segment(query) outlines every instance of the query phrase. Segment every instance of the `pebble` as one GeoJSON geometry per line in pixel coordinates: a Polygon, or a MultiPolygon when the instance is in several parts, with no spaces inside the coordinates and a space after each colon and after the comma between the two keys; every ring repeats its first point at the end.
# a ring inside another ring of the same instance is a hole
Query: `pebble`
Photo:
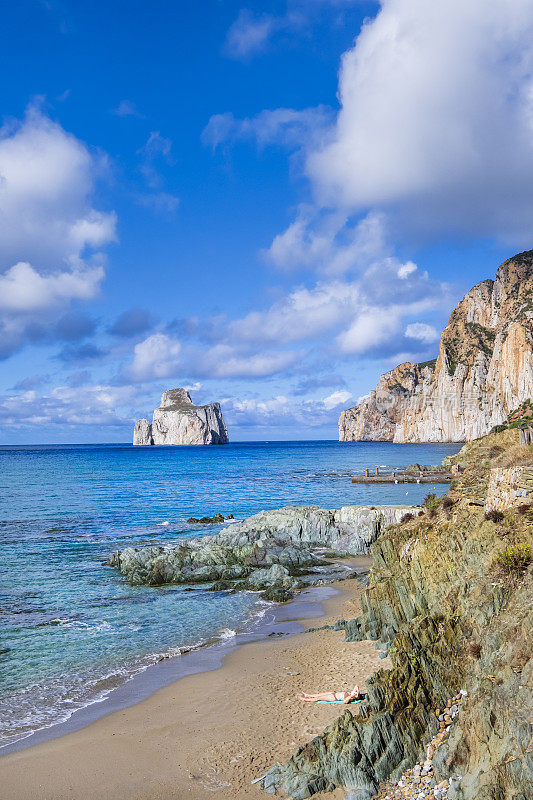
{"type": "Polygon", "coordinates": [[[438,747],[445,741],[449,734],[452,722],[457,716],[461,709],[460,703],[467,693],[464,689],[456,697],[449,699],[444,709],[436,708],[435,715],[439,721],[439,731],[428,744],[426,751],[426,759],[414,765],[412,769],[406,770],[396,783],[387,782],[381,785],[379,793],[371,800],[448,800],[448,789],[450,784],[454,790],[461,780],[461,776],[452,777],[450,781],[443,780],[435,786],[432,761],[438,747]]]}

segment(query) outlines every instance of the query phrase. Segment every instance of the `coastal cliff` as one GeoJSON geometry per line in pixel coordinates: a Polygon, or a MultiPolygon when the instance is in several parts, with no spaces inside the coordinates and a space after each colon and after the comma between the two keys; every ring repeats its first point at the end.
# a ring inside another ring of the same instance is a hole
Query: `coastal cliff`
{"type": "Polygon", "coordinates": [[[219,403],[213,403],[201,406],[194,405],[188,392],[183,387],[166,391],[162,396],[160,406],[154,410],[152,424],[146,419],[139,420],[134,424],[133,445],[200,445],[225,444],[229,443],[228,434],[219,403]]]}
{"type": "Polygon", "coordinates": [[[533,250],[516,255],[503,263],[498,269],[495,280],[484,280],[472,288],[453,311],[441,337],[439,354],[435,360],[422,363],[405,362],[382,376],[375,390],[359,405],[342,412],[339,421],[339,441],[441,442],[470,440],[486,434],[495,426],[503,422],[511,410],[533,395],[533,250]]]}
{"type": "Polygon", "coordinates": [[[262,779],[263,789],[302,800],[316,793],[345,787],[349,800],[368,800],[372,797],[450,798],[454,800],[522,800],[533,795],[533,666],[531,634],[533,627],[531,549],[533,545],[533,449],[519,443],[518,430],[508,430],[472,441],[446,463],[456,474],[449,496],[439,499],[429,494],[423,508],[387,529],[371,546],[373,561],[369,585],[362,597],[362,617],[340,623],[348,641],[374,639],[379,650],[390,657],[392,669],[381,669],[367,681],[367,695],[358,716],[346,710],[316,738],[298,749],[286,764],[275,764],[262,779]],[[521,470],[518,487],[516,471],[521,470]]]}

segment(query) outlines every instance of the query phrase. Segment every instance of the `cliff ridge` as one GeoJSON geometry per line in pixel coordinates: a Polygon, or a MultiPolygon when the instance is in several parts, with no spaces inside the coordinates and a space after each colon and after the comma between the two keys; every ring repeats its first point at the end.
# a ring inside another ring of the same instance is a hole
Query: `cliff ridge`
{"type": "Polygon", "coordinates": [[[339,441],[439,442],[471,440],[484,435],[507,418],[509,411],[533,396],[533,249],[509,258],[498,269],[495,280],[484,280],[472,288],[452,312],[447,326],[441,336],[439,353],[436,359],[422,363],[405,362],[381,376],[377,386],[361,404],[342,412],[339,421],[339,441]]]}

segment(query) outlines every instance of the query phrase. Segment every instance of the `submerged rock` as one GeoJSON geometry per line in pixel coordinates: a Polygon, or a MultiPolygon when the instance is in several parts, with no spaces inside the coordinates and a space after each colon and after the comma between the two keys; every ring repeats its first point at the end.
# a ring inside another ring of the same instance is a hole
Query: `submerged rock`
{"type": "Polygon", "coordinates": [[[138,420],[135,425],[133,440],[133,445],[198,445],[225,444],[229,442],[227,429],[224,421],[219,402],[200,406],[194,405],[188,392],[183,387],[166,391],[162,396],[160,406],[154,410],[152,423],[145,419],[138,420]]]}

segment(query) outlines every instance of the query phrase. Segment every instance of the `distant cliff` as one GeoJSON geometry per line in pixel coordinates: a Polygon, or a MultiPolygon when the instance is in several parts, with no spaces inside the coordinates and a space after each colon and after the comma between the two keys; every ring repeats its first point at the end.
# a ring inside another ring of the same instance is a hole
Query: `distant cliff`
{"type": "Polygon", "coordinates": [[[146,419],[138,420],[135,425],[133,437],[133,445],[199,445],[226,444],[230,441],[219,402],[201,406],[194,405],[188,392],[182,388],[165,391],[162,397],[160,406],[154,410],[152,424],[146,419]]]}
{"type": "Polygon", "coordinates": [[[339,420],[339,441],[358,441],[434,442],[471,440],[489,432],[493,426],[503,422],[511,410],[533,395],[533,250],[514,256],[499,267],[495,280],[485,280],[473,287],[454,310],[441,337],[439,354],[436,360],[418,364],[407,361],[381,377],[375,390],[360,404],[343,412],[339,420]]]}

